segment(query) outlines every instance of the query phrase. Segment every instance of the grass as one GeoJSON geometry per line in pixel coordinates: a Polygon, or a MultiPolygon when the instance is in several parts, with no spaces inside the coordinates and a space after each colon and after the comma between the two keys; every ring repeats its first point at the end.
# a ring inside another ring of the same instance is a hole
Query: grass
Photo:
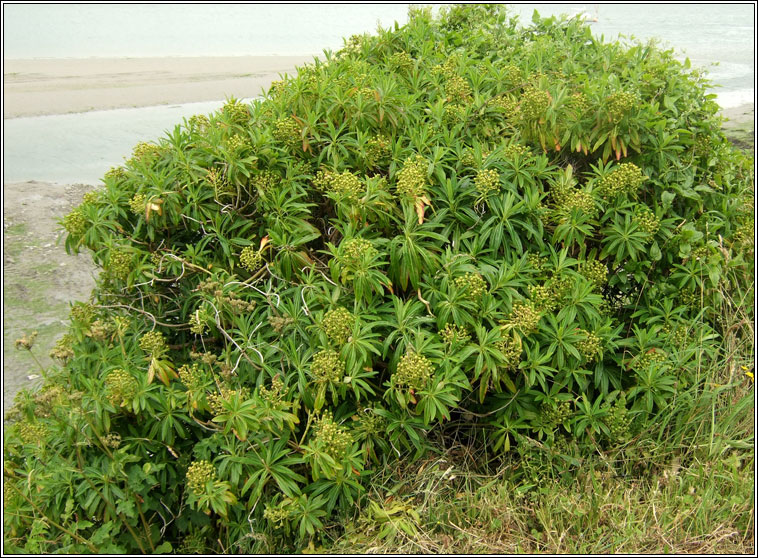
{"type": "MultiPolygon", "coordinates": [[[[729,387],[730,396],[718,411],[715,436],[729,441],[740,435],[745,444],[731,447],[728,443],[711,452],[706,424],[692,424],[693,429],[703,428],[701,437],[693,441],[691,452],[666,444],[650,447],[650,437],[642,436],[620,452],[632,457],[619,468],[616,456],[600,453],[583,461],[580,467],[562,476],[540,465],[535,484],[516,475],[518,455],[506,460],[510,464],[494,475],[477,474],[468,449],[462,446],[446,456],[408,465],[389,471],[370,491],[369,503],[339,537],[320,549],[329,553],[552,553],[602,554],[609,553],[754,553],[754,454],[752,446],[753,389],[744,381],[729,387]],[[618,474],[624,469],[638,469],[635,475],[618,474]],[[727,410],[733,401],[739,402],[737,408],[727,410]]],[[[702,406],[700,420],[708,423],[708,409],[702,406]]],[[[534,459],[536,454],[528,453],[522,459],[534,459]]]]}
{"type": "Polygon", "coordinates": [[[465,444],[418,463],[398,462],[395,468],[377,476],[364,506],[350,522],[327,531],[322,548],[312,549],[328,553],[502,553],[593,554],[624,553],[755,554],[755,518],[754,385],[751,375],[755,351],[751,287],[746,295],[733,299],[723,313],[730,326],[716,358],[703,362],[701,381],[679,392],[676,399],[651,423],[657,426],[612,449],[582,452],[570,467],[536,442],[521,445],[504,456],[497,471],[482,475],[481,471],[485,456],[465,444]]]}

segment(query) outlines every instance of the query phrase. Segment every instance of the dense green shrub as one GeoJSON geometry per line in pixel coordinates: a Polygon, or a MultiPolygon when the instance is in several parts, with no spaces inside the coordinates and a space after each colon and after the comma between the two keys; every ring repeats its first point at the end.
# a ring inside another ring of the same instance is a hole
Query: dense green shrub
{"type": "Polygon", "coordinates": [[[388,461],[442,449],[455,438],[483,448],[494,459],[531,438],[565,453],[614,447],[644,429],[682,388],[699,382],[701,356],[717,349],[731,292],[748,284],[753,261],[753,166],[726,141],[705,78],[653,44],[602,43],[578,20],[535,19],[522,28],[499,7],[466,6],[448,9],[439,19],[415,10],[406,26],[350,39],[344,48],[272,85],[265,97],[249,105],[231,99],[216,115],[193,117],[156,143],[139,144],[126,164],[105,174],[104,185],[64,220],[67,250],[89,249],[102,271],[91,300],[72,307],[70,329],[53,352],[61,362],[39,392],[20,394],[5,441],[5,547],[37,551],[270,551],[307,543],[327,522],[354,511],[374,471],[388,461]]]}

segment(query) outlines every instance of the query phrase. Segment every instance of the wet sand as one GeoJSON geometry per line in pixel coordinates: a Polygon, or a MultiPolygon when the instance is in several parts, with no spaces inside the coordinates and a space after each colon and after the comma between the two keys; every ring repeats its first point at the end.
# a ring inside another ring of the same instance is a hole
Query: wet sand
{"type": "Polygon", "coordinates": [[[232,97],[245,98],[257,96],[283,73],[293,74],[296,67],[313,61],[313,56],[243,56],[237,57],[115,58],[4,60],[4,118],[72,113],[99,110],[221,100],[232,97]]]}

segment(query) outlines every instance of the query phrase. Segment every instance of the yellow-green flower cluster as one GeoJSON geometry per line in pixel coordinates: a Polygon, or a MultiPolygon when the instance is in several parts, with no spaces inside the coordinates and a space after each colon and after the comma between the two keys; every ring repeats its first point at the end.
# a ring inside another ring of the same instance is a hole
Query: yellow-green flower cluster
{"type": "Polygon", "coordinates": [[[662,328],[662,333],[670,336],[673,345],[680,348],[684,347],[690,343],[691,339],[691,332],[686,326],[680,325],[673,330],[673,335],[671,326],[667,325],[662,328]]]}
{"type": "Polygon", "coordinates": [[[330,190],[331,184],[335,176],[336,176],[336,172],[325,169],[320,169],[316,174],[312,181],[313,186],[318,190],[324,192],[330,190]]]}
{"type": "Polygon", "coordinates": [[[550,311],[556,308],[561,300],[571,288],[572,284],[571,280],[567,278],[557,277],[553,277],[546,284],[540,285],[536,285],[528,287],[530,298],[534,305],[535,309],[541,312],[550,311]]]}
{"type": "Polygon", "coordinates": [[[67,333],[63,337],[59,339],[49,353],[51,358],[58,360],[64,363],[74,356],[74,352],[72,347],[74,342],[74,339],[72,335],[67,333]]]}
{"type": "Polygon", "coordinates": [[[447,97],[447,101],[457,103],[464,104],[470,100],[472,91],[470,85],[466,79],[457,75],[453,75],[446,80],[445,85],[445,93],[447,97]]]}
{"type": "Polygon", "coordinates": [[[451,346],[457,343],[465,343],[470,339],[470,335],[465,326],[459,326],[448,322],[443,329],[438,332],[446,345],[451,346]]]}
{"type": "Polygon", "coordinates": [[[89,329],[86,333],[86,335],[97,341],[104,341],[109,338],[111,338],[115,330],[114,324],[103,320],[97,319],[90,325],[89,329]]]}
{"type": "Polygon", "coordinates": [[[62,223],[67,232],[71,235],[76,237],[81,236],[87,231],[88,225],[87,221],[79,207],[65,216],[62,223]]]}
{"type": "Polygon", "coordinates": [[[214,466],[207,460],[193,461],[189,466],[186,475],[187,482],[186,483],[188,489],[196,495],[200,495],[205,493],[207,483],[214,480],[216,476],[216,471],[214,466]]]}
{"type": "Polygon", "coordinates": [[[30,334],[24,334],[22,337],[15,340],[15,348],[19,350],[23,349],[27,350],[31,350],[38,334],[38,331],[34,331],[30,334]]]}
{"type": "Polygon", "coordinates": [[[592,193],[577,189],[568,189],[563,191],[558,190],[554,191],[554,199],[559,200],[557,209],[561,213],[568,213],[575,209],[591,215],[596,215],[597,211],[592,193]]]}
{"type": "Polygon", "coordinates": [[[250,118],[250,112],[247,106],[238,100],[232,99],[223,106],[222,112],[232,123],[241,125],[246,123],[250,118]]]}
{"type": "Polygon", "coordinates": [[[555,299],[554,293],[548,285],[536,285],[528,287],[530,298],[536,308],[542,311],[551,311],[557,306],[557,302],[555,299]]]}
{"type": "Polygon", "coordinates": [[[654,348],[639,354],[633,359],[632,368],[639,370],[644,370],[654,364],[659,364],[666,361],[666,355],[660,350],[654,348]]]}
{"type": "Polygon", "coordinates": [[[311,375],[315,378],[317,383],[336,383],[340,381],[344,375],[345,365],[343,361],[339,358],[339,354],[333,350],[322,350],[314,355],[311,367],[311,375]]]}
{"type": "Polygon", "coordinates": [[[197,132],[205,132],[210,125],[210,121],[206,115],[194,115],[188,119],[188,124],[191,130],[197,132]]]}
{"type": "Polygon", "coordinates": [[[341,196],[353,200],[357,200],[360,195],[364,192],[364,188],[360,180],[356,175],[349,171],[345,171],[339,174],[334,174],[329,185],[329,189],[341,196]]]}
{"type": "Polygon", "coordinates": [[[114,449],[116,449],[120,446],[121,442],[121,435],[118,433],[108,433],[103,439],[103,444],[107,447],[114,449]]]}
{"type": "Polygon", "coordinates": [[[339,426],[333,419],[331,411],[327,411],[314,423],[314,431],[317,444],[328,454],[332,457],[338,460],[342,459],[353,442],[353,438],[347,428],[339,426]]]}
{"type": "Polygon", "coordinates": [[[372,259],[378,254],[378,250],[374,248],[371,242],[365,239],[359,237],[355,237],[343,241],[340,245],[341,259],[348,266],[354,268],[359,267],[364,259],[372,259]]]}
{"type": "Polygon", "coordinates": [[[633,94],[621,91],[613,94],[608,97],[606,101],[606,105],[609,118],[612,122],[617,122],[621,120],[637,103],[639,99],[633,94]]]}
{"type": "Polygon", "coordinates": [[[108,270],[112,277],[121,280],[125,280],[128,276],[132,268],[132,256],[127,251],[121,250],[113,250],[110,254],[108,270]]]}
{"type": "Polygon", "coordinates": [[[589,332],[584,330],[580,330],[585,336],[585,338],[577,343],[577,348],[579,352],[586,361],[591,362],[595,361],[602,353],[602,343],[600,337],[593,332],[589,332]]]}
{"type": "Polygon", "coordinates": [[[146,333],[140,338],[139,345],[142,350],[149,356],[157,359],[164,355],[168,350],[163,334],[158,331],[151,331],[146,333]]]}
{"type": "Polygon", "coordinates": [[[553,276],[550,281],[550,287],[556,300],[559,301],[565,297],[571,290],[574,282],[568,277],[564,276],[553,276]]]}
{"type": "Polygon", "coordinates": [[[106,180],[111,180],[120,181],[126,179],[126,170],[122,167],[111,167],[105,174],[104,176],[106,180]]]}
{"type": "Polygon", "coordinates": [[[547,262],[547,257],[538,255],[537,253],[529,253],[527,257],[527,261],[531,267],[538,271],[541,271],[547,262]]]}
{"type": "Polygon", "coordinates": [[[398,172],[397,187],[398,194],[405,197],[413,199],[423,197],[426,193],[426,189],[428,185],[427,172],[428,163],[422,156],[418,155],[414,157],[410,157],[406,160],[402,169],[398,172]]]}
{"type": "Polygon", "coordinates": [[[196,311],[191,314],[189,322],[190,327],[190,331],[194,334],[199,335],[203,335],[208,328],[205,320],[201,314],[201,310],[197,309],[196,311]]]}
{"type": "Polygon", "coordinates": [[[749,250],[754,249],[755,237],[755,224],[754,219],[749,219],[747,222],[737,227],[731,239],[733,246],[749,250]]]}
{"type": "Polygon", "coordinates": [[[278,374],[273,378],[271,388],[268,388],[264,385],[261,386],[259,392],[262,399],[273,405],[276,405],[282,402],[284,384],[280,376],[278,374]]]}
{"type": "Polygon", "coordinates": [[[578,267],[578,273],[596,285],[599,286],[605,285],[607,280],[608,270],[605,264],[598,260],[584,260],[586,261],[581,261],[578,267]]]}
{"type": "Polygon", "coordinates": [[[465,121],[467,112],[466,106],[461,104],[451,103],[445,105],[443,119],[446,124],[453,125],[465,121]]]}
{"type": "Polygon", "coordinates": [[[218,297],[219,303],[227,306],[235,313],[252,312],[255,308],[257,304],[255,300],[245,300],[241,298],[234,292],[229,292],[228,295],[218,297]]]}
{"type": "Polygon", "coordinates": [[[232,193],[234,189],[229,183],[225,175],[218,169],[214,167],[208,170],[206,176],[206,180],[214,189],[217,196],[223,194],[232,193]]]}
{"type": "Polygon", "coordinates": [[[277,97],[286,91],[287,81],[285,80],[275,80],[271,82],[269,90],[269,95],[273,97],[277,97]]]}
{"type": "Polygon", "coordinates": [[[473,299],[479,298],[485,294],[487,289],[487,283],[481,275],[477,273],[466,273],[466,274],[455,279],[455,285],[456,287],[465,291],[468,298],[473,299]]]}
{"type": "Polygon", "coordinates": [[[513,304],[513,309],[509,321],[512,326],[518,329],[525,334],[535,331],[541,317],[541,314],[532,304],[524,302],[518,302],[513,304]]]}
{"type": "Polygon", "coordinates": [[[504,66],[500,69],[500,73],[502,76],[504,82],[511,85],[515,85],[521,83],[523,76],[521,69],[517,66],[510,64],[504,66]]]}
{"type": "Polygon", "coordinates": [[[509,159],[513,159],[517,157],[527,157],[531,155],[530,149],[525,145],[519,143],[510,143],[504,147],[504,153],[505,157],[509,159]]]}
{"type": "Polygon", "coordinates": [[[460,163],[464,166],[468,166],[470,167],[477,166],[477,163],[482,163],[491,153],[491,149],[481,149],[481,158],[477,159],[475,152],[473,148],[466,148],[463,155],[460,159],[460,163]]]}
{"type": "Polygon", "coordinates": [[[518,115],[520,112],[519,101],[513,96],[504,94],[496,97],[491,101],[492,106],[501,109],[505,113],[506,117],[510,117],[518,115]]]}
{"type": "Polygon", "coordinates": [[[271,316],[267,319],[272,328],[277,334],[281,334],[284,329],[296,321],[292,317],[286,316],[271,316]]]}
{"type": "Polygon", "coordinates": [[[95,204],[100,198],[101,192],[98,190],[92,190],[87,192],[83,195],[82,202],[86,204],[95,204]]]}
{"type": "Polygon", "coordinates": [[[137,215],[142,215],[145,213],[147,202],[146,196],[141,193],[137,193],[132,197],[128,203],[130,208],[131,212],[137,215]]]}
{"type": "Polygon", "coordinates": [[[178,372],[181,382],[190,390],[196,390],[203,386],[203,376],[198,364],[195,363],[190,366],[189,364],[184,364],[179,368],[178,372]]]}
{"type": "Polygon", "coordinates": [[[243,387],[236,390],[230,389],[225,387],[221,387],[218,392],[209,394],[207,398],[209,406],[214,415],[219,415],[224,413],[224,403],[233,397],[238,395],[241,400],[247,400],[251,398],[249,388],[243,387]]]}
{"type": "Polygon", "coordinates": [[[434,371],[431,361],[424,356],[414,352],[407,352],[400,360],[397,366],[397,371],[393,374],[392,379],[393,384],[400,387],[408,387],[417,390],[423,389],[431,378],[434,371]]]}
{"type": "Polygon", "coordinates": [[[190,349],[190,358],[194,360],[199,360],[203,363],[211,367],[218,359],[217,355],[209,352],[195,352],[190,349]]]}
{"type": "Polygon", "coordinates": [[[227,149],[232,153],[236,153],[245,149],[250,148],[249,140],[245,138],[238,134],[235,134],[227,140],[226,145],[227,149]]]}
{"type": "Polygon", "coordinates": [[[690,253],[689,259],[696,260],[694,261],[699,261],[707,257],[710,251],[708,245],[701,245],[692,250],[691,255],[690,253]]]}
{"type": "Polygon", "coordinates": [[[339,345],[344,344],[350,337],[355,320],[355,316],[344,307],[338,307],[328,311],[324,316],[322,325],[327,336],[335,343],[339,345]]]}
{"type": "Polygon", "coordinates": [[[449,79],[455,76],[457,71],[457,66],[458,60],[453,56],[447,58],[443,64],[434,66],[431,70],[433,74],[437,75],[441,75],[446,78],[449,79]]]}
{"type": "Polygon", "coordinates": [[[207,294],[215,294],[216,296],[220,296],[222,292],[221,290],[221,283],[213,279],[209,278],[200,281],[197,286],[196,291],[201,291],[207,294]]]}
{"type": "Polygon", "coordinates": [[[250,245],[245,247],[240,254],[240,263],[245,269],[252,273],[256,271],[263,264],[263,257],[261,251],[256,249],[254,246],[250,245]]]}
{"type": "Polygon", "coordinates": [[[548,403],[543,403],[540,409],[540,413],[543,423],[554,427],[563,423],[571,417],[571,405],[569,401],[562,401],[552,405],[548,403]]]}
{"type": "Polygon", "coordinates": [[[375,98],[376,94],[376,90],[369,87],[362,87],[355,90],[355,95],[364,99],[365,100],[369,100],[375,98]]]}
{"type": "Polygon", "coordinates": [[[143,142],[139,142],[133,150],[132,159],[140,162],[147,163],[160,156],[162,149],[157,145],[153,143],[143,142]]]}
{"type": "Polygon", "coordinates": [[[291,117],[285,117],[276,120],[272,134],[275,140],[289,147],[294,147],[301,143],[302,139],[300,125],[291,117]]]}
{"type": "Polygon", "coordinates": [[[64,400],[68,398],[62,387],[58,385],[45,385],[34,397],[34,407],[33,411],[35,416],[39,418],[49,418],[56,410],[60,409],[64,400]]]}
{"type": "Polygon", "coordinates": [[[263,516],[274,528],[281,528],[293,518],[296,510],[291,499],[286,498],[276,506],[266,504],[264,509],[263,516]]]}
{"type": "Polygon", "coordinates": [[[44,440],[47,434],[47,429],[43,423],[25,421],[16,425],[17,432],[20,438],[25,444],[40,445],[44,440]]]}
{"type": "Polygon", "coordinates": [[[692,290],[681,290],[678,295],[680,303],[691,308],[697,308],[700,304],[700,296],[692,290]]]}
{"type": "Polygon", "coordinates": [[[538,120],[544,117],[551,102],[551,95],[546,91],[534,88],[525,91],[522,96],[520,104],[520,113],[523,119],[528,120],[538,120]]]}
{"type": "Polygon", "coordinates": [[[389,58],[388,63],[390,67],[395,69],[399,71],[408,71],[414,68],[414,62],[412,57],[406,51],[400,51],[395,53],[389,58]]]}
{"type": "Polygon", "coordinates": [[[281,181],[281,176],[274,172],[269,170],[264,170],[255,174],[254,174],[251,180],[252,184],[259,190],[263,192],[268,192],[274,189],[281,181]]]}
{"type": "Polygon", "coordinates": [[[478,172],[474,180],[475,187],[482,197],[486,197],[493,193],[498,191],[500,187],[500,183],[499,176],[496,170],[492,169],[485,169],[478,172]]]}
{"type": "Polygon", "coordinates": [[[374,167],[387,162],[391,156],[391,143],[390,138],[385,135],[378,135],[369,139],[366,145],[366,158],[369,166],[374,167]]]}
{"type": "Polygon", "coordinates": [[[130,374],[122,369],[113,369],[106,377],[104,382],[108,395],[108,399],[115,407],[127,406],[134,399],[139,387],[137,380],[130,374]]]}
{"type": "Polygon", "coordinates": [[[521,359],[522,347],[517,341],[510,336],[505,336],[499,341],[495,343],[496,348],[504,355],[504,366],[506,369],[513,370],[517,368],[521,359]]]}
{"type": "Polygon", "coordinates": [[[642,173],[641,169],[632,163],[622,163],[611,172],[602,178],[598,185],[599,192],[605,199],[621,194],[627,194],[636,193],[639,188],[646,177],[642,173]]]}
{"type": "Polygon", "coordinates": [[[589,114],[591,108],[588,100],[586,96],[580,92],[578,92],[571,95],[568,100],[568,104],[570,108],[575,114],[579,118],[585,115],[589,114]]]}
{"type": "Polygon", "coordinates": [[[365,39],[365,35],[353,35],[345,42],[345,46],[338,53],[337,58],[342,58],[347,57],[351,55],[361,53],[363,43],[365,39]]]}
{"type": "Polygon", "coordinates": [[[639,205],[634,216],[634,221],[640,229],[650,235],[654,235],[660,228],[660,222],[654,213],[647,206],[639,205]]]}
{"type": "Polygon", "coordinates": [[[77,303],[72,308],[70,314],[72,320],[84,324],[89,324],[94,318],[96,313],[94,308],[91,304],[77,303]]]}
{"type": "Polygon", "coordinates": [[[616,399],[613,404],[607,407],[608,411],[604,418],[604,422],[609,427],[611,440],[618,442],[624,442],[629,438],[632,419],[627,410],[625,397],[622,396],[616,399]]]}

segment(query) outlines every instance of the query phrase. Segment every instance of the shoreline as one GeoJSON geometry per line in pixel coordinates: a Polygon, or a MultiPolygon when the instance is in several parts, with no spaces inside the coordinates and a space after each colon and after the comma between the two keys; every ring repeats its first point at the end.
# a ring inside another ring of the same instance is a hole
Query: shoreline
{"type": "Polygon", "coordinates": [[[282,74],[293,73],[296,67],[313,62],[315,55],[289,56],[268,56],[126,58],[46,59],[8,59],[3,61],[3,119],[88,112],[93,111],[224,100],[231,97],[248,98],[257,96],[282,74]]]}

